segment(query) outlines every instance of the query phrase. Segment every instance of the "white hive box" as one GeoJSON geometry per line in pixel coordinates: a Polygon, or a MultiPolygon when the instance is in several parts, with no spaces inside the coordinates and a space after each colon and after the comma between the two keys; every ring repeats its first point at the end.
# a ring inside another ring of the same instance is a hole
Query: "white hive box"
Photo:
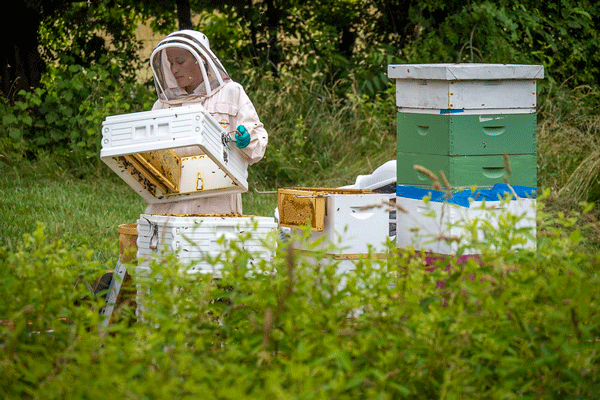
{"type": "Polygon", "coordinates": [[[323,232],[313,231],[311,236],[315,240],[325,236],[325,242],[330,242],[340,246],[334,253],[350,256],[367,254],[371,246],[372,253],[381,254],[387,254],[385,243],[388,238],[393,240],[395,236],[395,211],[388,211],[389,206],[361,209],[365,207],[382,205],[382,202],[394,201],[394,195],[373,193],[374,194],[342,195],[331,194],[327,196],[324,228],[323,232]]]}
{"type": "MultiPolygon", "coordinates": [[[[493,228],[497,228],[500,220],[510,214],[521,217],[512,228],[517,229],[524,228],[529,229],[533,237],[535,237],[536,227],[536,198],[514,198],[509,201],[503,200],[489,201],[491,200],[477,201],[471,199],[468,207],[447,202],[433,201],[426,202],[421,199],[398,196],[396,200],[398,205],[402,206],[408,213],[398,213],[397,236],[397,244],[399,248],[413,247],[417,251],[424,251],[439,254],[456,254],[459,244],[463,246],[469,242],[465,238],[466,232],[464,228],[465,224],[478,220],[478,228],[490,224],[493,228]],[[441,237],[452,238],[460,238],[460,242],[440,240],[441,237]]],[[[535,241],[528,239],[526,244],[516,247],[535,249],[536,245],[535,241]]],[[[466,248],[464,254],[477,254],[476,250],[472,248],[466,248]]],[[[478,240],[484,240],[483,229],[478,229],[478,240]]]]}
{"type": "MultiPolygon", "coordinates": [[[[281,227],[298,228],[304,226],[309,219],[312,230],[311,237],[315,240],[323,238],[322,248],[332,243],[338,247],[331,255],[340,255],[347,259],[357,258],[369,253],[369,246],[373,254],[387,254],[385,243],[388,238],[393,240],[396,233],[396,212],[388,210],[389,206],[382,202],[395,201],[395,194],[386,194],[372,193],[366,190],[341,189],[292,188],[294,189],[278,189],[278,201],[279,223],[281,227]]],[[[309,250],[304,247],[299,250],[309,250]]]]}
{"type": "Polygon", "coordinates": [[[247,160],[233,143],[227,143],[227,133],[201,105],[194,105],[106,117],[102,127],[102,140],[101,159],[116,173],[149,203],[169,202],[228,193],[247,192],[247,160]],[[190,156],[180,156],[172,149],[187,148],[186,153],[190,156]]]}
{"type": "Polygon", "coordinates": [[[264,243],[277,226],[274,218],[242,216],[238,217],[218,216],[175,216],[142,214],[137,222],[137,245],[138,249],[137,256],[141,261],[140,270],[148,270],[151,258],[160,258],[162,250],[177,251],[177,256],[180,261],[189,265],[188,273],[209,273],[219,277],[222,264],[211,265],[207,258],[214,258],[225,253],[231,241],[237,241],[242,248],[251,254],[250,263],[258,262],[263,259],[270,260],[274,254],[264,243]],[[224,240],[222,244],[217,242],[224,240]]]}
{"type": "Polygon", "coordinates": [[[479,114],[535,113],[536,103],[536,80],[544,78],[543,65],[487,64],[467,63],[469,64],[400,64],[388,66],[388,77],[396,81],[396,102],[399,112],[411,112],[441,114],[452,113],[479,114]]]}

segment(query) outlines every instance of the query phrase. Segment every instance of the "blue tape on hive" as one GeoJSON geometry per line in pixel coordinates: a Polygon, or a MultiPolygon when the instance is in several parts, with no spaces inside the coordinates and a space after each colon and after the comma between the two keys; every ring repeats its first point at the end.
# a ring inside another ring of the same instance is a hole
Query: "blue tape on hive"
{"type": "Polygon", "coordinates": [[[446,202],[465,207],[470,207],[470,199],[474,201],[496,201],[504,199],[505,195],[515,193],[518,197],[525,198],[536,198],[538,188],[532,187],[511,185],[510,187],[505,184],[495,184],[491,189],[473,190],[466,189],[452,193],[452,197],[447,197],[445,192],[411,186],[405,186],[397,185],[396,195],[402,197],[416,199],[421,199],[426,196],[431,196],[430,201],[437,202],[446,202]]]}

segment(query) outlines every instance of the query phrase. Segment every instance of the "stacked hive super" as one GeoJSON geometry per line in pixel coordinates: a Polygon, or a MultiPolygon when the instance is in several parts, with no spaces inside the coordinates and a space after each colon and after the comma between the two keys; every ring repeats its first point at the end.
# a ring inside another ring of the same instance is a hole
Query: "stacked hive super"
{"type": "MultiPolygon", "coordinates": [[[[418,64],[418,65],[388,65],[388,77],[396,81],[397,128],[397,202],[409,211],[409,216],[399,217],[397,241],[399,247],[412,246],[416,249],[445,254],[455,253],[460,243],[456,241],[435,240],[436,237],[460,237],[464,231],[455,224],[477,218],[495,221],[499,212],[508,211],[525,217],[517,225],[535,228],[536,158],[536,80],[543,78],[543,66],[492,64],[418,64]],[[413,166],[421,165],[440,177],[442,171],[452,189],[447,192],[432,190],[432,180],[413,166]],[[498,201],[508,192],[514,194],[511,202],[498,201]],[[422,201],[423,197],[431,195],[431,202],[422,201]],[[509,163],[507,171],[506,155],[509,163]]],[[[525,246],[536,246],[532,240],[525,246]]]]}
{"type": "MultiPolygon", "coordinates": [[[[247,161],[235,145],[231,143],[227,133],[201,105],[195,105],[106,117],[103,124],[101,158],[105,163],[149,203],[160,203],[247,191],[247,161]],[[186,148],[185,152],[177,152],[177,148],[186,148]]],[[[250,262],[272,257],[264,241],[276,227],[275,218],[247,216],[217,215],[158,215],[142,214],[137,222],[137,254],[140,264],[138,268],[148,271],[152,257],[160,257],[162,250],[176,250],[179,259],[189,265],[189,272],[213,274],[218,277],[223,263],[211,261],[218,255],[224,255],[230,241],[235,240],[253,255],[250,262]]]]}

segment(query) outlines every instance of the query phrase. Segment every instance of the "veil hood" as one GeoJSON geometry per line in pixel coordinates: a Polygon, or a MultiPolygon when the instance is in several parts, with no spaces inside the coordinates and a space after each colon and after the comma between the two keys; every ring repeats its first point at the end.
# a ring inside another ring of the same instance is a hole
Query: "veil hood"
{"type": "Polygon", "coordinates": [[[158,99],[162,102],[171,105],[177,105],[198,98],[209,96],[222,87],[230,78],[222,64],[210,49],[208,37],[200,32],[189,30],[182,30],[171,33],[158,44],[151,54],[150,61],[155,83],[158,99]],[[188,93],[185,89],[178,86],[177,81],[171,71],[171,67],[167,57],[167,51],[171,48],[178,48],[186,50],[196,59],[202,74],[202,80],[192,93],[188,93]]]}

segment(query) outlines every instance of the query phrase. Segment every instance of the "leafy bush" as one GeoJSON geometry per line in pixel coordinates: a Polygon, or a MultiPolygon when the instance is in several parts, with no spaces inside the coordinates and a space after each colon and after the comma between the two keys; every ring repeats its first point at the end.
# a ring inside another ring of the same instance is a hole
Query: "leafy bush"
{"type": "Polygon", "coordinates": [[[12,107],[6,99],[1,101],[3,133],[0,139],[0,148],[5,160],[13,164],[25,158],[33,159],[44,153],[50,153],[64,164],[85,169],[86,165],[98,166],[101,141],[101,124],[106,116],[149,109],[152,103],[150,92],[139,84],[123,82],[119,77],[120,70],[116,65],[109,63],[104,66],[94,65],[88,68],[72,65],[66,68],[58,68],[45,75],[44,87],[31,92],[20,92],[21,99],[17,100],[12,107]]]}
{"type": "MultiPolygon", "coordinates": [[[[0,250],[0,260],[3,264],[0,293],[7,301],[0,306],[0,361],[2,394],[9,398],[81,398],[110,389],[111,396],[139,398],[463,398],[594,398],[600,387],[600,312],[599,253],[582,250],[583,235],[576,227],[578,215],[551,217],[540,211],[538,251],[502,247],[493,252],[480,242],[481,256],[461,263],[452,257],[441,259],[431,269],[408,249],[379,262],[369,258],[357,262],[355,271],[342,276],[335,273],[335,263],[326,262],[325,250],[315,250],[313,259],[294,252],[291,244],[307,240],[308,231],[286,243],[278,243],[275,259],[247,265],[247,256],[235,241],[220,259],[224,264],[221,280],[213,281],[206,275],[188,275],[173,253],[166,253],[162,262],[152,264],[152,276],[136,275],[144,310],[137,322],[129,326],[132,316],[125,308],[121,322],[111,324],[106,332],[97,330],[99,303],[86,293],[84,282],[93,279],[94,262],[86,258],[86,250],[66,251],[60,242],[49,243],[40,228],[15,251],[0,250]]],[[[503,228],[490,234],[503,235],[503,228]]]]}
{"type": "Polygon", "coordinates": [[[0,293],[5,300],[0,305],[0,346],[2,357],[0,378],[2,398],[36,397],[36,392],[59,371],[79,356],[90,357],[88,344],[83,343],[93,339],[91,332],[96,330],[99,319],[97,304],[91,297],[85,283],[97,270],[97,264],[90,259],[91,253],[82,248],[75,252],[69,251],[61,241],[49,242],[40,225],[32,235],[26,235],[15,251],[8,252],[5,248],[0,248],[0,258],[4,267],[0,273],[0,293]]]}

